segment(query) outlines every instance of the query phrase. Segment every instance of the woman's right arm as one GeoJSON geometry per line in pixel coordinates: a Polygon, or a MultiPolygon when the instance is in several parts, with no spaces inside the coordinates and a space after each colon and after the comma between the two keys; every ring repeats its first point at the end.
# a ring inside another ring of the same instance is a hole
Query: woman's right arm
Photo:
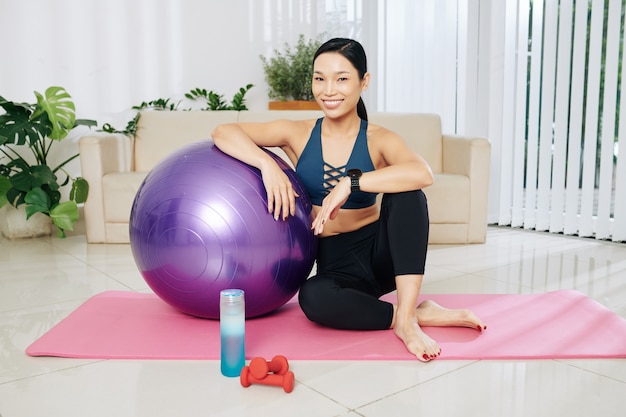
{"type": "Polygon", "coordinates": [[[269,154],[260,147],[290,147],[288,136],[284,133],[293,130],[293,121],[277,121],[266,123],[247,123],[219,125],[212,133],[212,137],[215,144],[221,151],[239,160],[260,170],[268,199],[268,211],[273,214],[275,219],[286,219],[288,215],[295,215],[295,200],[297,196],[288,177],[269,154]]]}

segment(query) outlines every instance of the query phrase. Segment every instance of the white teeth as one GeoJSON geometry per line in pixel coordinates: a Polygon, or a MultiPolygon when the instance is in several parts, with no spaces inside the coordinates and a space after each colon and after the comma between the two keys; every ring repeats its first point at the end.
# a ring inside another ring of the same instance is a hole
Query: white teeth
{"type": "Polygon", "coordinates": [[[331,106],[336,105],[337,105],[342,101],[338,100],[330,101],[326,100],[325,102],[326,104],[331,106]]]}

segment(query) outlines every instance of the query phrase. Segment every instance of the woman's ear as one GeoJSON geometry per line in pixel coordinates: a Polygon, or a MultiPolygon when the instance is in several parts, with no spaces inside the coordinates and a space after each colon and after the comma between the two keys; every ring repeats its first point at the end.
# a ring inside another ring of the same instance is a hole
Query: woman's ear
{"type": "Polygon", "coordinates": [[[366,91],[369,85],[370,81],[370,73],[368,72],[366,72],[363,77],[361,81],[361,85],[362,91],[366,91]]]}

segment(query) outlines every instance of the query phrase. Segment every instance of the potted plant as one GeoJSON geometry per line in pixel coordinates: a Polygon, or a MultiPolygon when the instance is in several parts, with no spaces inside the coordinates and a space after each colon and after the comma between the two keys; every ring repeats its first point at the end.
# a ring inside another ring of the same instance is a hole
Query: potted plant
{"type": "Polygon", "coordinates": [[[313,67],[313,56],[321,44],[321,35],[314,39],[305,40],[305,36],[301,34],[294,48],[286,43],[283,51],[274,50],[274,56],[270,58],[260,55],[265,75],[265,79],[269,86],[268,95],[270,99],[269,110],[297,109],[319,109],[312,94],[311,87],[313,67]]]}
{"type": "MultiPolygon", "coordinates": [[[[184,94],[185,98],[193,102],[199,102],[204,104],[200,111],[212,111],[229,110],[242,111],[247,110],[245,95],[254,85],[248,83],[245,87],[241,87],[233,97],[230,103],[225,100],[223,95],[219,94],[214,91],[209,91],[205,89],[197,88],[191,90],[184,94]]],[[[175,111],[179,110],[180,102],[175,102],[170,98],[158,98],[132,107],[132,110],[136,111],[134,117],[128,121],[126,127],[122,130],[117,129],[107,122],[103,125],[102,130],[108,133],[119,133],[132,136],[136,133],[141,111],[149,110],[166,111],[175,111]]],[[[184,111],[191,111],[193,108],[185,108],[184,111]]]]}
{"type": "Polygon", "coordinates": [[[5,111],[0,116],[0,208],[8,204],[16,208],[24,205],[26,220],[37,213],[41,213],[49,217],[54,225],[58,228],[60,237],[64,237],[66,230],[73,230],[73,226],[79,217],[78,205],[86,200],[88,193],[88,182],[82,178],[72,176],[63,168],[71,161],[78,157],[78,152],[55,166],[49,166],[49,153],[54,144],[64,139],[73,128],[79,125],[94,126],[97,122],[90,120],[76,120],[75,106],[65,88],[52,86],[48,88],[43,95],[35,91],[36,103],[18,103],[7,100],[0,96],[0,107],[5,111]],[[67,200],[62,202],[61,188],[71,183],[71,189],[67,200]]]}

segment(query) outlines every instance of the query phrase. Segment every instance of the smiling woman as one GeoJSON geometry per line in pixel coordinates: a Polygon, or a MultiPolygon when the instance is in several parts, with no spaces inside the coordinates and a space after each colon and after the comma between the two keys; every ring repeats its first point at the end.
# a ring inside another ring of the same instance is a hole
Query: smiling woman
{"type": "Polygon", "coordinates": [[[321,45],[314,55],[312,93],[325,115],[316,120],[291,121],[283,120],[266,123],[237,123],[218,126],[211,136],[222,151],[260,170],[266,191],[268,208],[277,221],[294,215],[295,200],[299,197],[286,175],[260,147],[279,146],[290,159],[313,206],[312,232],[318,237],[317,274],[306,281],[299,290],[300,307],[309,319],[324,326],[341,329],[366,330],[392,329],[417,360],[428,361],[438,357],[441,351],[438,344],[421,330],[420,325],[451,326],[466,326],[482,331],[486,326],[468,310],[449,310],[427,300],[416,307],[424,274],[429,230],[428,209],[423,189],[433,182],[431,168],[422,157],[410,150],[403,138],[394,132],[368,122],[362,92],[366,90],[371,78],[364,49],[355,39],[334,38],[321,45]],[[399,296],[397,305],[380,300],[380,296],[395,290],[399,296]],[[376,203],[376,194],[383,194],[380,207],[376,203]]]}

